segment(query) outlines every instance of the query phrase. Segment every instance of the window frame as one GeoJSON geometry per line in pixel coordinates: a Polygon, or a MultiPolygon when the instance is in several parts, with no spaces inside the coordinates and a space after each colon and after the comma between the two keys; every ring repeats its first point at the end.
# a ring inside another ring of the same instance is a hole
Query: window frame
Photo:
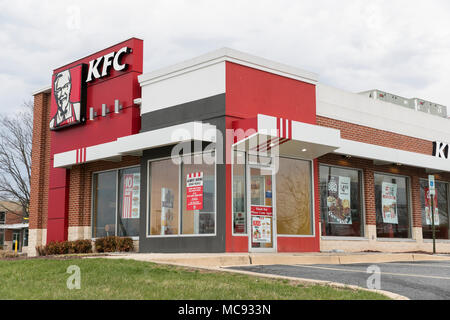
{"type": "MultiPolygon", "coordinates": [[[[318,167],[319,171],[318,173],[319,193],[319,201],[320,199],[320,166],[324,166],[341,169],[351,170],[358,171],[360,178],[360,192],[361,198],[360,196],[361,215],[362,213],[361,222],[362,227],[363,225],[362,231],[362,235],[353,237],[349,236],[330,236],[321,234],[321,238],[325,240],[343,240],[347,239],[352,240],[364,239],[365,240],[367,239],[366,230],[366,211],[364,187],[365,183],[364,176],[364,170],[360,168],[342,166],[336,165],[332,165],[324,163],[318,163],[318,167]]],[[[320,219],[322,219],[321,207],[319,204],[320,219]]],[[[322,220],[320,222],[322,226],[322,220]]]]}
{"type": "Polygon", "coordinates": [[[408,208],[409,234],[410,236],[406,238],[392,237],[394,238],[380,237],[377,236],[377,225],[376,221],[377,217],[376,204],[376,191],[374,195],[375,205],[375,216],[376,240],[383,241],[403,241],[414,240],[413,229],[413,217],[412,198],[411,181],[411,177],[407,175],[388,173],[380,171],[373,171],[374,192],[376,183],[375,178],[375,174],[391,176],[396,177],[401,177],[405,178],[407,191],[406,193],[407,197],[408,204],[408,208]]]}
{"type": "MultiPolygon", "coordinates": [[[[118,204],[119,198],[118,199],[119,189],[119,170],[125,170],[131,168],[139,168],[140,173],[141,175],[140,165],[132,165],[124,167],[117,168],[104,170],[94,171],[91,174],[91,240],[95,241],[95,240],[103,237],[93,237],[94,231],[93,233],[94,223],[93,224],[95,207],[94,192],[94,185],[95,181],[94,178],[95,174],[104,173],[108,172],[115,171],[116,189],[116,194],[115,225],[115,237],[118,233],[118,212],[119,208],[118,204]]],[[[134,240],[139,240],[139,236],[128,237],[134,240]]],[[[141,213],[139,218],[141,218],[141,213]]]]}
{"type": "MultiPolygon", "coordinates": [[[[441,180],[435,180],[435,182],[437,182],[448,185],[447,186],[447,202],[448,222],[447,227],[449,231],[449,238],[447,239],[436,239],[436,241],[450,241],[450,182],[441,180]]],[[[419,190],[421,193],[421,188],[420,183],[421,181],[425,181],[428,185],[428,179],[424,178],[419,178],[419,190]]],[[[421,228],[423,229],[423,225],[422,220],[423,216],[422,215],[422,202],[421,204],[421,228]]],[[[422,237],[424,241],[429,240],[433,241],[432,240],[432,238],[424,238],[423,235],[423,231],[422,232],[422,237]]]]}
{"type": "Polygon", "coordinates": [[[211,151],[203,152],[193,152],[175,156],[182,161],[178,165],[178,181],[179,179],[178,188],[179,193],[178,196],[179,205],[178,216],[178,233],[171,235],[153,235],[149,234],[150,221],[151,189],[151,163],[154,162],[168,160],[172,160],[173,156],[160,157],[147,160],[147,172],[146,176],[147,178],[146,201],[146,233],[145,237],[148,239],[153,238],[170,238],[193,237],[217,237],[217,164],[217,150],[214,148],[214,192],[215,196],[214,203],[214,219],[215,223],[214,228],[214,233],[206,234],[182,234],[182,216],[183,202],[182,193],[183,187],[182,185],[183,181],[182,172],[183,166],[182,157],[189,156],[194,156],[200,154],[202,155],[211,151]]]}
{"type": "Polygon", "coordinates": [[[0,219],[0,224],[5,225],[6,223],[6,213],[7,215],[6,211],[1,211],[0,213],[0,217],[3,215],[4,218],[2,219],[0,219]]]}

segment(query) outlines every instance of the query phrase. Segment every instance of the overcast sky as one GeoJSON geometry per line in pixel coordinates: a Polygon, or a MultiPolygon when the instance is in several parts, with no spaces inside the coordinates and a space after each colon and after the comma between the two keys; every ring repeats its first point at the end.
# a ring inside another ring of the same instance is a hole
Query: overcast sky
{"type": "Polygon", "coordinates": [[[25,101],[32,99],[31,92],[50,84],[53,69],[131,37],[144,39],[144,73],[170,65],[225,46],[317,73],[320,82],[353,92],[358,92],[376,88],[407,97],[420,97],[450,107],[450,1],[446,0],[396,0],[385,1],[369,0],[275,0],[271,1],[259,0],[193,0],[101,1],[97,0],[73,1],[0,0],[0,113],[15,110],[25,101]]]}

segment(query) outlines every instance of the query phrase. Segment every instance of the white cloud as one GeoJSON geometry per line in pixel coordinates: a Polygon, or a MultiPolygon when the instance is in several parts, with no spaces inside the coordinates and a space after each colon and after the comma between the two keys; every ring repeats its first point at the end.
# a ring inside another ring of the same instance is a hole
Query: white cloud
{"type": "Polygon", "coordinates": [[[112,1],[13,1],[0,0],[0,113],[15,108],[30,97],[32,91],[49,84],[53,69],[135,35],[144,40],[144,71],[153,70],[226,46],[318,73],[321,81],[328,84],[354,92],[377,88],[408,97],[418,96],[450,106],[450,24],[449,20],[450,4],[446,0],[414,1],[359,0],[277,1],[229,0],[225,1],[199,0],[112,1]]]}

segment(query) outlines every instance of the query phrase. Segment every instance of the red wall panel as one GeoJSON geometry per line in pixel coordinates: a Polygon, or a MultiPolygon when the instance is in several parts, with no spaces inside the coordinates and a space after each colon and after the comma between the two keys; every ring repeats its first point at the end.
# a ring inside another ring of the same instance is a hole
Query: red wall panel
{"type": "MultiPolygon", "coordinates": [[[[54,70],[54,74],[80,64],[87,64],[91,61],[126,46],[132,49],[132,53],[124,54],[120,62],[129,66],[123,71],[116,71],[112,66],[109,70],[109,75],[92,81],[87,84],[86,109],[87,119],[89,115],[89,108],[93,107],[98,116],[93,121],[87,120],[85,124],[80,124],[50,132],[51,142],[50,149],[51,165],[49,175],[50,181],[49,185],[47,241],[58,241],[67,240],[69,188],[69,176],[66,169],[53,168],[53,154],[113,141],[120,137],[138,133],[140,129],[140,109],[134,105],[134,99],[140,98],[141,92],[137,77],[142,74],[143,64],[143,40],[132,38],[54,70]],[[106,104],[112,113],[114,109],[114,102],[117,98],[123,107],[119,114],[111,113],[102,118],[101,114],[102,104],[106,104]]],[[[51,99],[51,110],[56,110],[56,101],[53,93],[51,99]]],[[[72,79],[73,82],[81,79],[72,79]]],[[[52,82],[52,93],[54,85],[52,82]]],[[[74,99],[78,98],[70,96],[74,99]]]]}
{"type": "MultiPolygon", "coordinates": [[[[316,104],[315,85],[277,75],[226,61],[226,129],[236,129],[235,125],[241,123],[245,130],[252,124],[256,125],[256,114],[263,114],[312,124],[316,124],[316,104]],[[244,119],[248,120],[235,122],[244,119]]],[[[319,196],[315,189],[314,195],[315,207],[314,221],[316,233],[313,237],[278,237],[278,252],[315,252],[320,250],[319,240],[320,232],[318,228],[319,218],[319,196]]],[[[226,183],[227,187],[226,198],[226,252],[248,252],[248,237],[232,236],[232,174],[231,165],[226,165],[226,183]]],[[[226,160],[230,160],[230,152],[233,141],[233,135],[227,135],[226,142],[226,160]]],[[[314,182],[316,187],[318,182],[318,174],[315,169],[314,182]]],[[[317,161],[313,162],[316,170],[317,161]]]]}

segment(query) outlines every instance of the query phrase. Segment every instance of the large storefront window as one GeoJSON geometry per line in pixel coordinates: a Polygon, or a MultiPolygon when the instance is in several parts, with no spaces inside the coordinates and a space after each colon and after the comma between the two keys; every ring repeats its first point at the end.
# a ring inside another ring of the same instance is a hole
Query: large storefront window
{"type": "Polygon", "coordinates": [[[297,159],[285,158],[279,157],[279,168],[276,177],[276,201],[277,233],[280,235],[313,235],[313,230],[311,184],[311,162],[297,159]]]}
{"type": "Polygon", "coordinates": [[[233,174],[233,234],[247,234],[247,225],[246,194],[246,170],[245,159],[246,157],[245,152],[234,151],[233,174]]]}
{"type": "Polygon", "coordinates": [[[148,235],[202,235],[215,233],[216,210],[216,198],[215,161],[211,162],[211,154],[207,155],[208,161],[204,158],[205,154],[198,154],[191,156],[183,156],[179,164],[171,159],[153,161],[149,162],[149,218],[148,235]]]}
{"type": "Polygon", "coordinates": [[[377,237],[382,238],[411,238],[410,221],[410,213],[408,199],[409,189],[407,177],[374,173],[375,185],[376,222],[377,233],[377,237]]]}
{"type": "Polygon", "coordinates": [[[361,171],[353,169],[346,169],[324,165],[320,165],[320,195],[322,231],[322,236],[336,236],[359,237],[364,236],[364,230],[361,182],[361,171]]]}
{"type": "Polygon", "coordinates": [[[140,170],[138,166],[131,168],[95,173],[93,177],[93,214],[92,225],[93,231],[92,233],[94,238],[117,235],[122,236],[137,237],[139,233],[140,203],[140,170]]]}
{"type": "Polygon", "coordinates": [[[173,163],[172,159],[165,159],[167,160],[154,161],[149,164],[149,173],[150,181],[149,185],[150,189],[149,198],[150,217],[149,222],[149,235],[169,235],[178,234],[179,218],[179,166],[173,163]]]}
{"type": "MultiPolygon", "coordinates": [[[[449,239],[449,223],[448,210],[449,206],[448,199],[448,184],[442,182],[436,181],[435,185],[436,191],[434,198],[433,208],[435,212],[435,231],[436,239],[449,239]]],[[[431,200],[428,191],[428,180],[420,179],[420,193],[422,216],[422,231],[424,239],[432,239],[432,228],[431,205],[431,200]]]]}
{"type": "Polygon", "coordinates": [[[119,208],[118,206],[119,212],[117,221],[118,223],[117,236],[135,236],[139,235],[140,207],[140,167],[135,167],[122,170],[119,171],[119,208]]]}
{"type": "Polygon", "coordinates": [[[198,154],[194,156],[184,156],[182,166],[182,234],[215,234],[215,165],[212,165],[204,163],[202,154],[198,154]]]}

